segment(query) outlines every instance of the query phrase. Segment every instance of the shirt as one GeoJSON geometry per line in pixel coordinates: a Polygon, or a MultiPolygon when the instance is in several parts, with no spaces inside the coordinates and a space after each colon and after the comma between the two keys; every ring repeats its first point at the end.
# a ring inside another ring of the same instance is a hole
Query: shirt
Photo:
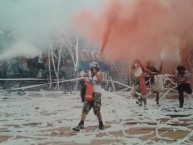
{"type": "Polygon", "coordinates": [[[180,84],[189,83],[189,79],[188,78],[190,77],[190,73],[186,70],[185,69],[184,75],[179,74],[178,70],[175,71],[175,76],[177,80],[177,82],[180,86],[180,84]]]}
{"type": "MultiPolygon", "coordinates": [[[[93,92],[100,93],[101,93],[101,88],[102,90],[101,85],[101,84],[97,79],[96,75],[92,77],[89,77],[89,79],[93,84],[93,92]]],[[[99,74],[100,73],[103,73],[99,71],[100,72],[96,72],[99,74]]]]}

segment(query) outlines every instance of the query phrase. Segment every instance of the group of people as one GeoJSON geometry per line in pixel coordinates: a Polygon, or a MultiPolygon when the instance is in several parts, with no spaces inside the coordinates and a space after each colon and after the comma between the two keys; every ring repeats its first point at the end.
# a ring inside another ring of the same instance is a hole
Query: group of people
{"type": "MultiPolygon", "coordinates": [[[[83,104],[83,107],[80,121],[77,126],[72,129],[75,131],[79,131],[84,128],[84,123],[85,119],[91,108],[93,108],[94,113],[97,117],[99,124],[99,129],[102,130],[104,129],[104,125],[102,120],[102,116],[100,111],[101,105],[101,84],[103,81],[103,74],[100,70],[99,68],[99,64],[97,62],[93,62],[89,64],[89,71],[84,73],[81,77],[82,77],[82,82],[84,86],[83,90],[81,92],[81,96],[83,104]],[[92,84],[92,87],[89,87],[92,91],[89,90],[91,94],[90,95],[86,94],[87,89],[88,91],[88,84],[92,84]],[[86,99],[87,95],[93,99],[86,99]],[[87,84],[87,88],[86,85],[84,85],[87,84]]],[[[130,91],[131,96],[137,97],[138,101],[137,102],[139,106],[144,106],[145,109],[147,109],[147,95],[148,97],[147,85],[151,85],[150,86],[151,91],[155,94],[156,101],[156,105],[160,107],[159,101],[160,87],[156,81],[155,76],[162,73],[162,61],[159,69],[156,69],[151,61],[148,61],[146,66],[142,64],[139,60],[135,59],[133,62],[131,73],[133,77],[133,84],[130,91]],[[149,81],[149,83],[146,83],[146,77],[149,81]]],[[[174,76],[174,80],[176,81],[177,85],[177,89],[179,93],[179,108],[183,108],[184,102],[184,91],[188,94],[192,94],[192,91],[189,80],[190,76],[190,73],[186,70],[184,66],[177,66],[174,76]]]]}
{"type": "Polygon", "coordinates": [[[132,97],[137,97],[138,99],[137,104],[140,106],[142,106],[142,103],[144,103],[144,108],[147,109],[147,85],[151,85],[150,87],[152,92],[156,94],[156,102],[157,106],[160,106],[159,101],[159,97],[160,87],[157,82],[156,84],[155,77],[153,76],[160,74],[162,71],[162,61],[159,70],[154,67],[152,62],[150,61],[148,61],[146,66],[143,65],[138,59],[134,60],[131,73],[133,77],[133,82],[134,82],[131,89],[130,93],[132,97]],[[149,80],[148,84],[146,84],[145,80],[149,80]]]}
{"type": "MultiPolygon", "coordinates": [[[[131,96],[137,96],[138,99],[137,104],[141,107],[144,102],[144,108],[147,109],[147,85],[151,85],[149,87],[151,91],[155,94],[156,98],[156,103],[158,107],[160,106],[159,101],[159,96],[161,88],[158,82],[156,81],[155,80],[155,76],[162,73],[162,61],[159,70],[156,69],[151,61],[148,61],[146,66],[143,65],[138,59],[134,60],[132,68],[132,74],[134,79],[134,83],[132,87],[130,92],[131,94],[131,96]],[[145,83],[146,77],[149,81],[149,83],[145,83]]],[[[185,92],[190,95],[192,94],[192,90],[189,79],[190,79],[190,72],[185,69],[185,67],[180,65],[181,66],[177,66],[174,76],[174,81],[175,81],[177,85],[177,89],[179,94],[179,109],[183,110],[184,102],[184,92],[185,92]]]]}

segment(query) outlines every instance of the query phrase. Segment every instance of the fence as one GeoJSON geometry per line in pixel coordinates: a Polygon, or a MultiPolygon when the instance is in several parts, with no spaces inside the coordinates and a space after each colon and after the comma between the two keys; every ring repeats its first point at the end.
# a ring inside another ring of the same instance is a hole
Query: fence
{"type": "MultiPolygon", "coordinates": [[[[45,71],[41,70],[37,71],[25,71],[14,73],[2,71],[0,71],[0,85],[1,89],[3,89],[8,90],[6,89],[20,88],[28,86],[30,87],[24,89],[32,91],[37,91],[41,89],[46,90],[62,90],[66,92],[70,92],[73,90],[79,90],[81,86],[78,80],[74,79],[79,77],[79,72],[75,71],[72,69],[65,69],[67,70],[53,71],[45,71]],[[70,81],[65,81],[65,80],[69,80],[70,81]]],[[[111,91],[116,90],[123,88],[123,86],[115,82],[123,83],[122,84],[128,85],[128,81],[127,72],[109,71],[111,72],[104,72],[104,78],[105,80],[102,86],[104,89],[108,90],[110,89],[111,91]],[[112,80],[116,83],[111,83],[113,82],[110,80],[112,80]]]]}
{"type": "MultiPolygon", "coordinates": [[[[65,69],[67,70],[54,71],[48,72],[50,71],[31,71],[19,73],[15,74],[17,73],[0,72],[1,76],[0,81],[0,85],[1,89],[6,90],[21,90],[22,88],[26,90],[35,91],[43,90],[56,91],[72,92],[72,90],[80,90],[81,86],[78,79],[79,75],[80,72],[75,71],[72,69],[65,69]]],[[[129,77],[129,76],[128,72],[120,71],[110,71],[108,72],[104,72],[104,80],[105,80],[102,86],[105,90],[112,91],[116,91],[124,89],[129,89],[132,83],[132,81],[129,77]]],[[[172,80],[172,75],[161,75],[159,80],[161,81],[162,85],[162,89],[164,92],[175,86],[175,84],[172,80]]]]}

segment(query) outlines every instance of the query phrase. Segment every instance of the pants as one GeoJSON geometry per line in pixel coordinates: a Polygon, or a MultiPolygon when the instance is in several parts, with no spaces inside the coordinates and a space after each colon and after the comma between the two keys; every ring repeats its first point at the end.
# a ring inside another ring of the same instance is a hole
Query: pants
{"type": "Polygon", "coordinates": [[[191,94],[192,92],[192,91],[191,87],[189,83],[184,83],[186,84],[182,84],[178,85],[177,89],[179,93],[179,107],[182,108],[183,108],[184,100],[184,92],[188,93],[186,94],[191,94]]]}

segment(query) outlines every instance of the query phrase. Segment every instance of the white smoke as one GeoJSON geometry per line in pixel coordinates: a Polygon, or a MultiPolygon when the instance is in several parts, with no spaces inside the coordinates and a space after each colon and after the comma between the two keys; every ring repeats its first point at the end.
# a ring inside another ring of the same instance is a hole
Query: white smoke
{"type": "MultiPolygon", "coordinates": [[[[48,44],[50,39],[59,32],[64,31],[69,31],[71,28],[71,19],[76,12],[83,8],[91,7],[96,9],[96,5],[100,4],[101,0],[62,0],[0,0],[0,27],[1,33],[4,31],[13,31],[17,33],[13,42],[9,44],[6,44],[6,47],[0,48],[1,51],[6,49],[7,54],[2,56],[12,56],[8,55],[8,51],[13,51],[13,43],[28,42],[33,46],[37,46],[38,48],[43,50],[48,48],[48,44]]],[[[29,47],[22,47],[23,51],[26,52],[25,49],[29,47]]],[[[14,51],[17,53],[22,53],[22,51],[14,51]]],[[[19,44],[14,44],[15,47],[19,44]]]]}
{"type": "Polygon", "coordinates": [[[2,60],[6,59],[10,59],[16,57],[22,56],[28,58],[32,58],[36,56],[41,53],[42,53],[41,49],[39,49],[36,47],[26,42],[18,42],[14,44],[9,47],[9,49],[4,50],[2,54],[1,52],[0,59],[2,60]]]}

